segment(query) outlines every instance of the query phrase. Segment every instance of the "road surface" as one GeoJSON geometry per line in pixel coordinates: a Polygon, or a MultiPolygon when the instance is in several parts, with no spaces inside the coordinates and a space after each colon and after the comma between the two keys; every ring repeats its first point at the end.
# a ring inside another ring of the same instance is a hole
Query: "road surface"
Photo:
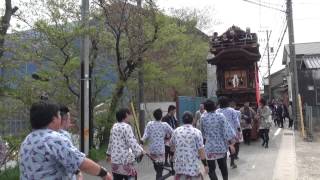
{"type": "MultiPolygon", "coordinates": [[[[229,169],[229,180],[291,180],[295,180],[294,172],[295,170],[295,156],[292,156],[292,152],[295,153],[294,147],[294,143],[292,147],[292,142],[294,142],[294,136],[292,130],[277,128],[275,127],[270,130],[270,137],[269,148],[267,149],[261,146],[260,140],[252,142],[250,146],[241,143],[240,147],[239,160],[235,161],[239,168],[233,169],[229,169]],[[291,177],[287,175],[293,174],[291,177]],[[283,179],[284,175],[287,178],[283,179]]],[[[152,162],[146,157],[144,157],[143,161],[138,164],[138,180],[151,180],[155,179],[155,173],[152,162]]],[[[84,178],[86,180],[98,180],[99,178],[91,176],[85,175],[84,178]]],[[[219,179],[221,179],[220,172],[217,167],[216,171],[218,175],[219,179]]],[[[104,162],[101,162],[102,165],[110,169],[108,165],[104,162]]],[[[209,180],[208,174],[204,179],[209,180]]],[[[169,180],[173,179],[172,176],[169,180]]]]}

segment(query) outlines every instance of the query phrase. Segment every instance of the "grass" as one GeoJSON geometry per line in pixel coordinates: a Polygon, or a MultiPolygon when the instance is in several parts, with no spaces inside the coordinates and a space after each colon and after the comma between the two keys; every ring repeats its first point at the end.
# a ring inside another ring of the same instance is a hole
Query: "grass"
{"type": "Polygon", "coordinates": [[[19,167],[17,166],[13,168],[9,168],[4,171],[0,172],[0,179],[3,180],[19,180],[19,174],[20,176],[19,167]]]}
{"type": "Polygon", "coordinates": [[[91,150],[90,148],[89,154],[89,158],[97,162],[102,160],[106,159],[106,145],[101,146],[99,149],[92,148],[91,150]]]}

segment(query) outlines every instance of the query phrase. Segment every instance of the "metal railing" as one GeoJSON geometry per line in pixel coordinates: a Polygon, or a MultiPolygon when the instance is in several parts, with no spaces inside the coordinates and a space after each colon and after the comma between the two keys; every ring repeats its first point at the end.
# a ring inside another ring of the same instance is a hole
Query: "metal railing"
{"type": "Polygon", "coordinates": [[[315,134],[320,132],[320,106],[315,106],[305,105],[304,108],[304,113],[305,121],[304,121],[306,132],[306,139],[312,141],[315,135],[315,134]]]}
{"type": "Polygon", "coordinates": [[[22,120],[13,119],[9,120],[4,120],[0,121],[0,136],[13,135],[13,136],[17,135],[21,135],[23,133],[28,130],[29,124],[29,122],[25,120],[22,120]]]}
{"type": "Polygon", "coordinates": [[[306,105],[305,108],[305,121],[304,121],[306,133],[306,140],[309,141],[313,141],[313,107],[311,106],[306,105]]]}

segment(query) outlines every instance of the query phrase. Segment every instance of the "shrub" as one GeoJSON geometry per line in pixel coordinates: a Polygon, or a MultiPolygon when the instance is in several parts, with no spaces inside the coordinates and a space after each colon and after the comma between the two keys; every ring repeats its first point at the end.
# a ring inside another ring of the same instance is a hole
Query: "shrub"
{"type": "Polygon", "coordinates": [[[89,158],[97,162],[105,159],[106,157],[106,145],[102,145],[99,149],[95,149],[95,148],[90,149],[89,154],[89,158]]]}

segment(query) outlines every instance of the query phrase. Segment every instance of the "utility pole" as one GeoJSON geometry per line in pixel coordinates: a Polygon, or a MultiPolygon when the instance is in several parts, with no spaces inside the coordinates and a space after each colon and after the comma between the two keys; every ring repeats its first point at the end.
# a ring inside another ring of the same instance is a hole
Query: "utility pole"
{"type": "MultiPolygon", "coordinates": [[[[80,95],[81,103],[80,101],[81,107],[81,115],[81,138],[80,147],[81,151],[88,155],[89,151],[89,36],[86,32],[82,37],[81,44],[80,54],[81,58],[81,91],[80,95]]],[[[89,0],[82,0],[81,11],[81,15],[82,25],[84,29],[88,28],[89,24],[88,19],[89,21],[89,0]]]]}
{"type": "MultiPolygon", "coordinates": [[[[143,59],[141,54],[139,54],[138,61],[140,63],[139,65],[140,67],[138,73],[138,80],[139,96],[138,100],[139,108],[139,128],[142,134],[144,133],[145,124],[145,120],[144,101],[144,80],[143,63],[143,59]]],[[[140,37],[140,41],[144,40],[143,39],[143,37],[142,18],[141,16],[138,20],[140,22],[138,22],[140,37]]],[[[142,12],[142,0],[137,0],[137,6],[140,12],[141,10],[142,12]]]]}
{"type": "Polygon", "coordinates": [[[271,103],[272,99],[271,84],[271,75],[270,70],[271,72],[270,61],[270,54],[269,50],[270,52],[269,42],[271,31],[270,34],[268,30],[266,31],[267,35],[267,48],[266,46],[267,50],[268,66],[268,82],[269,80],[268,93],[269,100],[271,103]]]}
{"type": "Polygon", "coordinates": [[[287,23],[288,27],[289,41],[290,61],[290,65],[289,66],[293,74],[292,85],[292,92],[293,108],[294,120],[295,124],[297,124],[298,118],[298,97],[299,91],[298,84],[297,71],[296,56],[294,42],[294,32],[293,23],[292,4],[292,0],[287,0],[287,9],[286,13],[287,17],[287,23]]]}
{"type": "Polygon", "coordinates": [[[292,0],[286,0],[286,11],[267,5],[263,4],[260,3],[262,2],[257,2],[250,0],[243,0],[243,1],[254,4],[264,7],[280,11],[286,13],[287,18],[287,22],[289,39],[289,48],[290,60],[289,67],[292,73],[291,75],[290,73],[290,77],[292,77],[292,104],[294,119],[295,124],[298,124],[299,115],[298,106],[298,100],[299,88],[298,84],[297,71],[296,56],[294,42],[294,34],[292,6],[292,0]]]}

